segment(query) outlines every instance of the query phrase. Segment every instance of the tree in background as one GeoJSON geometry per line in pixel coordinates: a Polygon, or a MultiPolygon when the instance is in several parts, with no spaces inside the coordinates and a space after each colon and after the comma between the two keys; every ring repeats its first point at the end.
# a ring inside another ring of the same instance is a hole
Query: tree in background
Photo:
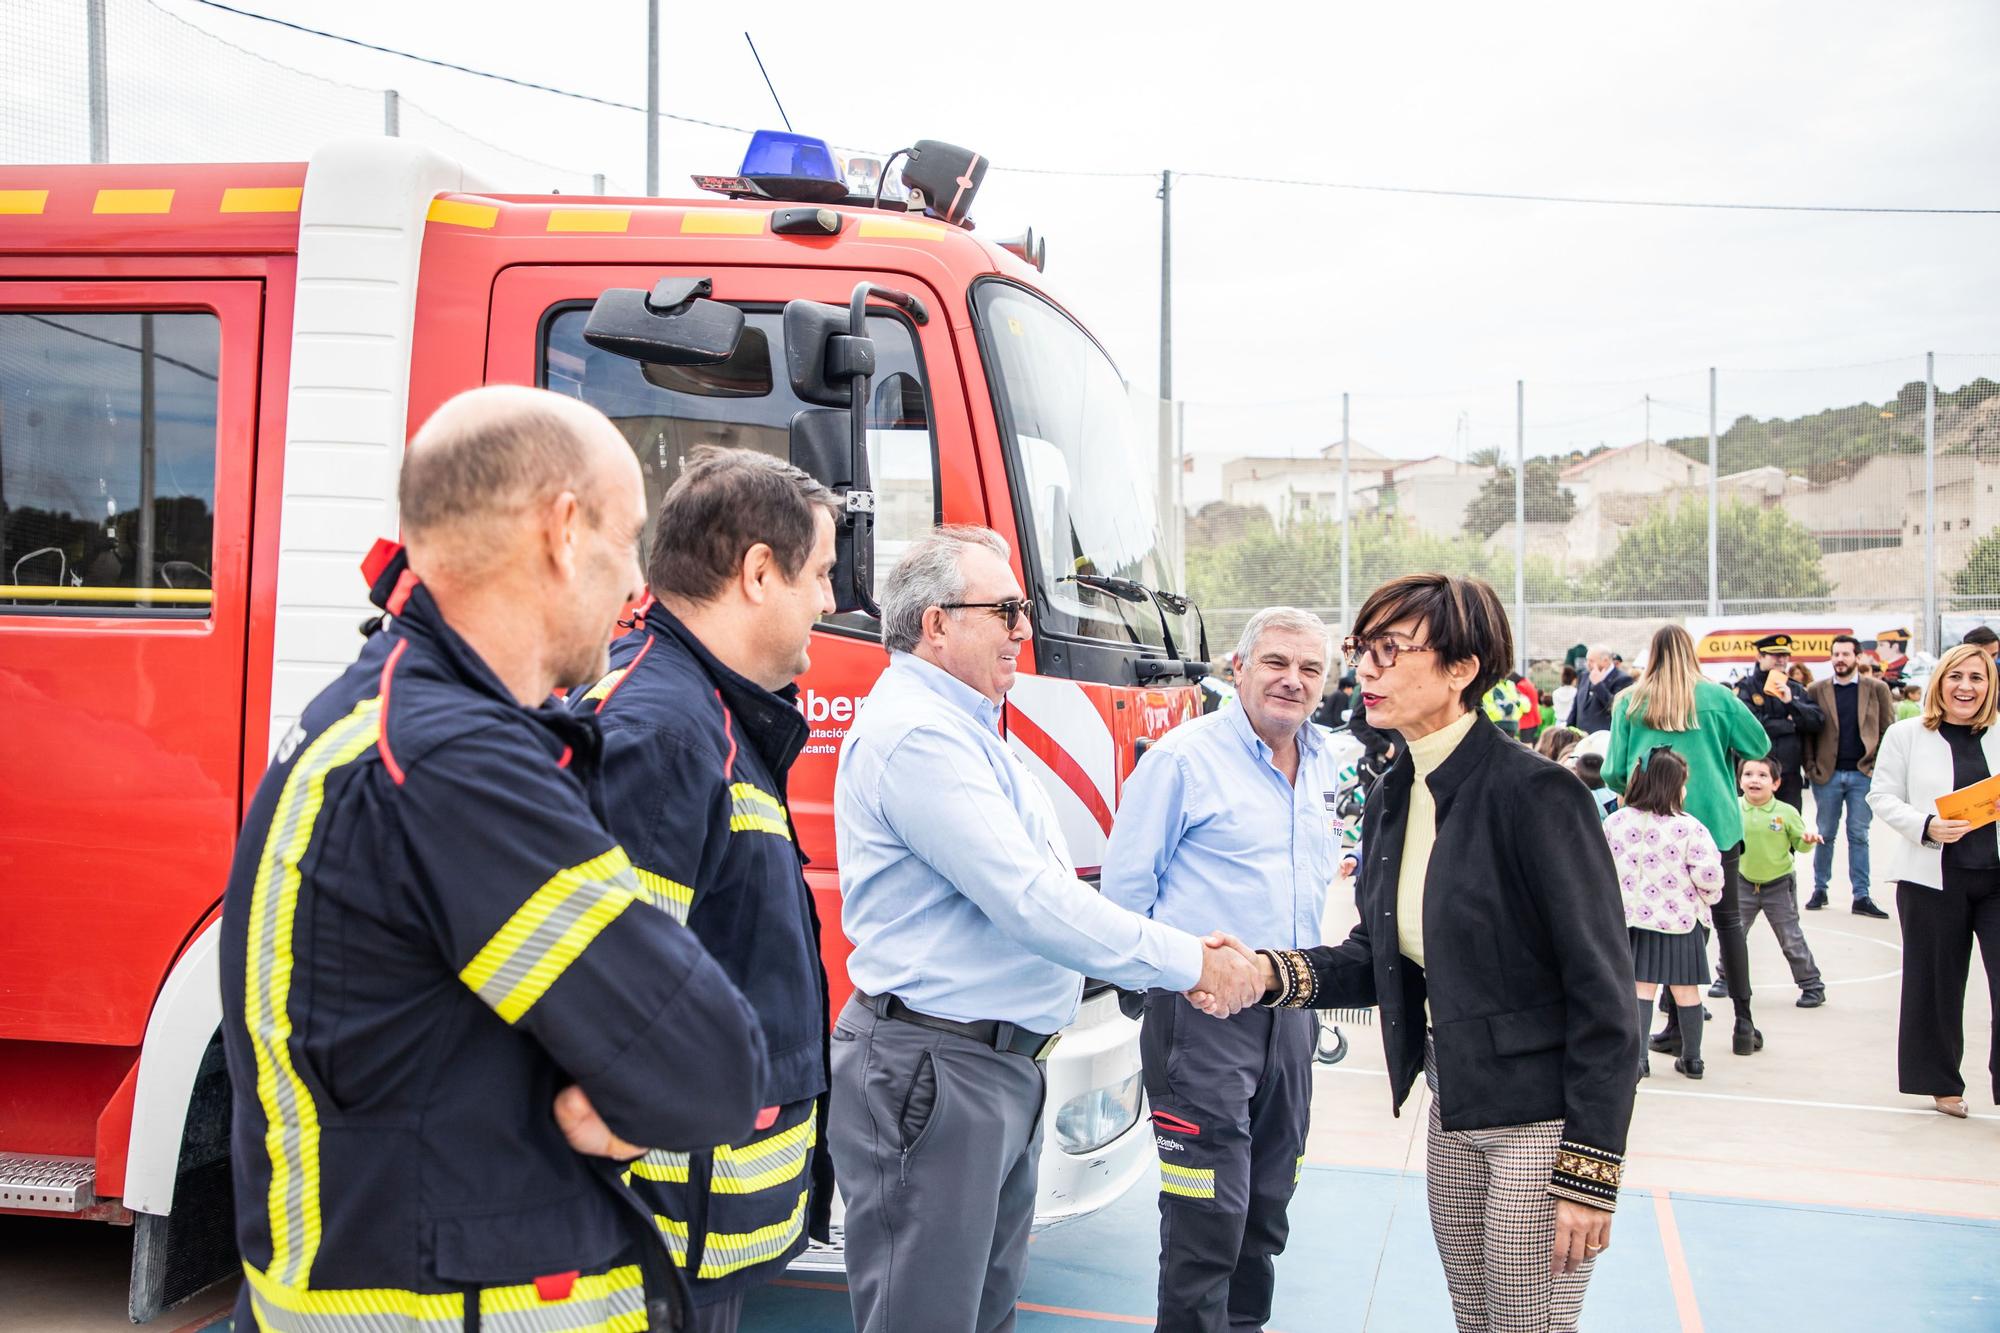
{"type": "Polygon", "coordinates": [[[1952,590],[1956,595],[1968,597],[1989,597],[2000,596],[2000,529],[1996,529],[1980,539],[1969,552],[1964,566],[1952,576],[1952,590]]]}
{"type": "MultiPolygon", "coordinates": [[[[1559,485],[1562,462],[1554,459],[1537,458],[1527,460],[1523,488],[1523,506],[1527,522],[1566,522],[1574,515],[1576,506],[1574,494],[1559,485]]],[[[1501,467],[1467,506],[1464,523],[1467,530],[1483,540],[1515,517],[1514,473],[1511,467],[1501,467]]]]}
{"type": "MultiPolygon", "coordinates": [[[[1821,568],[1819,544],[1809,529],[1780,509],[1764,509],[1739,501],[1720,508],[1717,519],[1719,594],[1725,600],[1789,600],[1829,596],[1832,589],[1821,568]]],[[[1707,507],[1691,503],[1656,509],[1624,534],[1614,552],[1595,572],[1598,596],[1609,601],[1703,600],[1707,591],[1707,507]]]]}

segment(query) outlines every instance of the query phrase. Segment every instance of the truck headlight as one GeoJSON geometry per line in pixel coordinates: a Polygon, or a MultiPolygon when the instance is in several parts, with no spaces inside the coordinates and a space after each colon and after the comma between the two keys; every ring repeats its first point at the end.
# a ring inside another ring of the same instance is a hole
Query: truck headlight
{"type": "Polygon", "coordinates": [[[1058,1109],[1055,1119],[1056,1142],[1062,1151],[1072,1155],[1090,1154],[1120,1137],[1137,1122],[1142,1098],[1142,1073],[1136,1072],[1116,1085],[1097,1089],[1070,1099],[1058,1109]]]}

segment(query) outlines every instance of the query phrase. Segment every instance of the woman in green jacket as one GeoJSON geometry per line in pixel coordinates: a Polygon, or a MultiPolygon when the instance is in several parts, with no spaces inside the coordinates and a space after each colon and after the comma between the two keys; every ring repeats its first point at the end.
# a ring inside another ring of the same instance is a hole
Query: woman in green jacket
{"type": "MultiPolygon", "coordinates": [[[[1713,906],[1713,919],[1734,1013],[1732,1050],[1741,1056],[1762,1048],[1763,1036],[1752,1022],[1746,935],[1739,904],[1743,830],[1735,777],[1736,759],[1765,756],[1771,743],[1760,721],[1732,691],[1703,677],[1692,639],[1684,628],[1670,623],[1653,634],[1642,675],[1614,702],[1604,780],[1622,795],[1640,757],[1656,746],[1668,746],[1686,761],[1689,771],[1684,808],[1707,828],[1723,856],[1725,880],[1722,900],[1713,906]]],[[[1679,1032],[1674,1011],[1669,1008],[1667,1029],[1650,1039],[1652,1049],[1679,1055],[1679,1032]]]]}

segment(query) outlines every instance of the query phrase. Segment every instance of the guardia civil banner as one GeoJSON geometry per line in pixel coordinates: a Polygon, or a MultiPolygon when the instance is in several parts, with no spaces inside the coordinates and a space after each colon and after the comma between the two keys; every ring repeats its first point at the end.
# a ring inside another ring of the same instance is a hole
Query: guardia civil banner
{"type": "Polygon", "coordinates": [[[1918,618],[1913,610],[1843,614],[1768,613],[1689,618],[1685,623],[1707,676],[1728,683],[1754,667],[1757,657],[1754,642],[1771,634],[1784,633],[1792,637],[1792,660],[1808,667],[1816,677],[1827,677],[1832,639],[1838,635],[1850,635],[1861,640],[1864,652],[1873,651],[1886,663],[1905,652],[1892,643],[1897,637],[1906,642],[1918,618]]]}

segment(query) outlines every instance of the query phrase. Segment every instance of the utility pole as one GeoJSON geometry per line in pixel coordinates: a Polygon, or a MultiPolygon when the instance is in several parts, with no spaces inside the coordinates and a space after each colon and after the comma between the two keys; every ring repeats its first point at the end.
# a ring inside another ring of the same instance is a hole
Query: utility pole
{"type": "Polygon", "coordinates": [[[1708,487],[1707,546],[1708,614],[1713,617],[1722,614],[1719,586],[1718,534],[1719,503],[1718,488],[1717,369],[1711,366],[1709,374],[1708,487]]]}
{"type": "Polygon", "coordinates": [[[384,93],[384,135],[388,137],[400,137],[400,99],[398,91],[394,89],[386,89],[384,93]]]}
{"type": "Polygon", "coordinates": [[[1650,443],[1652,438],[1651,427],[1651,398],[1649,392],[1645,396],[1645,431],[1644,436],[1645,442],[1650,443]]]}
{"type": "Polygon", "coordinates": [[[1526,543],[1525,510],[1525,400],[1524,381],[1517,379],[1517,426],[1515,484],[1515,549],[1516,669],[1525,673],[1528,662],[1527,627],[1527,610],[1525,592],[1525,565],[1526,543]]]}
{"type": "Polygon", "coordinates": [[[1170,527],[1171,516],[1169,508],[1173,491],[1173,468],[1175,461],[1173,434],[1172,330],[1171,277],[1172,273],[1171,226],[1171,171],[1163,170],[1158,196],[1162,205],[1161,224],[1160,347],[1158,429],[1158,505],[1162,534],[1170,527]]]}
{"type": "Polygon", "coordinates": [[[1935,391],[1934,352],[1926,352],[1926,371],[1924,431],[1925,453],[1925,532],[1924,635],[1933,654],[1939,654],[1941,637],[1938,633],[1935,448],[1935,391]]]}
{"type": "Polygon", "coordinates": [[[1350,581],[1350,540],[1351,518],[1350,474],[1351,458],[1350,415],[1350,394],[1344,391],[1342,395],[1340,572],[1341,610],[1341,631],[1344,636],[1352,632],[1352,615],[1350,581]]]}
{"type": "Polygon", "coordinates": [[[659,62],[660,0],[648,0],[647,57],[646,193],[650,197],[659,194],[659,62]]]}
{"type": "Polygon", "coordinates": [[[108,125],[108,71],[106,17],[106,0],[88,0],[87,12],[88,107],[91,163],[109,162],[108,125]]]}

